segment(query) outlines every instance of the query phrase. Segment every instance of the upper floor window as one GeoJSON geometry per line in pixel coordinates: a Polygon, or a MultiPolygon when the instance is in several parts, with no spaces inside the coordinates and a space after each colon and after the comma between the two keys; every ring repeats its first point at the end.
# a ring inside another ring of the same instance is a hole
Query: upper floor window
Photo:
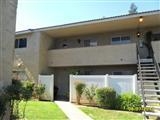
{"type": "Polygon", "coordinates": [[[157,33],[153,34],[153,40],[155,41],[160,40],[160,33],[157,33]]]}
{"type": "Polygon", "coordinates": [[[15,48],[26,48],[27,46],[27,38],[19,38],[21,39],[16,39],[15,42],[15,48]]]}
{"type": "Polygon", "coordinates": [[[91,46],[92,47],[97,46],[97,40],[84,40],[84,46],[87,47],[91,46]]]}
{"type": "Polygon", "coordinates": [[[111,41],[111,44],[126,44],[131,42],[130,37],[131,36],[120,36],[116,37],[113,37],[111,41]]]}

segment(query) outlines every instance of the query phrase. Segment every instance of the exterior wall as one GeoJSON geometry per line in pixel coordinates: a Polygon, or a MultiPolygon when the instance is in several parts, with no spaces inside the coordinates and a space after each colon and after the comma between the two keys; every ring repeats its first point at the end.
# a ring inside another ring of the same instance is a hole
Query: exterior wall
{"type": "MultiPolygon", "coordinates": [[[[135,45],[131,44],[119,45],[110,45],[112,36],[125,35],[130,35],[131,37],[131,43],[135,43],[137,38],[136,37],[136,30],[131,30],[125,31],[121,30],[123,31],[118,31],[107,33],[100,33],[89,35],[64,38],[54,38],[54,39],[48,35],[42,32],[34,32],[29,34],[17,36],[17,38],[23,37],[27,37],[28,41],[27,46],[27,48],[25,48],[15,49],[15,54],[20,56],[23,60],[26,65],[33,75],[35,80],[37,80],[38,76],[38,74],[50,74],[52,70],[51,69],[52,67],[69,66],[78,66],[99,65],[106,65],[127,64],[136,64],[137,60],[136,59],[136,49],[135,45]],[[98,43],[99,46],[95,47],[84,47],[84,40],[86,40],[87,39],[97,39],[98,43]],[[72,49],[62,49],[62,45],[63,43],[67,43],[69,48],[71,47],[72,49]],[[81,40],[80,44],[78,43],[78,39],[82,39],[81,40]],[[77,47],[83,47],[83,48],[76,48],[77,47]],[[56,50],[58,48],[61,50],[56,50]],[[110,46],[105,46],[105,45],[109,45],[110,46]],[[101,58],[102,59],[97,59],[97,58],[101,58]]],[[[144,33],[148,31],[148,30],[152,30],[154,32],[160,31],[159,27],[155,27],[153,28],[149,28],[141,29],[141,32],[144,33]]],[[[140,39],[141,40],[145,39],[143,35],[140,39]]],[[[143,49],[142,52],[144,51],[143,49]]]]}
{"type": "Polygon", "coordinates": [[[34,33],[29,33],[31,34],[17,36],[16,38],[22,38],[26,37],[27,39],[27,47],[25,48],[16,48],[15,51],[15,56],[23,61],[24,67],[30,72],[33,77],[34,81],[37,82],[39,73],[40,74],[49,74],[49,69],[47,65],[48,64],[47,57],[47,53],[54,41],[53,41],[51,37],[50,37],[44,33],[38,32],[32,32],[34,33]]]}
{"type": "MultiPolygon", "coordinates": [[[[63,38],[59,38],[55,39],[55,43],[53,47],[55,49],[73,48],[85,47],[84,46],[84,40],[89,40],[87,39],[93,40],[97,40],[97,42],[98,46],[109,45],[111,44],[111,41],[112,37],[121,36],[130,36],[131,42],[132,43],[136,43],[138,39],[137,38],[136,34],[138,30],[137,29],[133,29],[131,30],[127,30],[115,31],[103,33],[91,34],[88,35],[74,36],[63,38]],[[65,47],[63,47],[63,44],[67,44],[67,46],[65,47]],[[80,44],[79,42],[78,44],[78,40],[81,40],[80,44]]],[[[149,28],[141,28],[140,31],[142,34],[140,40],[144,40],[145,36],[145,34],[146,32],[151,30],[153,33],[160,32],[160,27],[151,27],[149,28]]]]}
{"type": "Polygon", "coordinates": [[[16,48],[15,51],[15,56],[19,58],[23,61],[24,66],[28,69],[33,77],[33,78],[35,81],[38,80],[39,68],[39,51],[40,43],[39,45],[40,34],[41,33],[37,32],[35,33],[34,33],[26,35],[17,36],[16,38],[21,38],[26,37],[27,39],[27,47],[25,48],[16,48]]]}
{"type": "Polygon", "coordinates": [[[5,86],[10,84],[11,82],[12,68],[13,56],[15,33],[16,14],[17,4],[17,0],[0,0],[0,88],[1,88],[5,86]]]}
{"type": "Polygon", "coordinates": [[[52,38],[44,33],[41,33],[40,37],[40,41],[39,54],[39,73],[42,74],[50,74],[51,72],[49,71],[51,71],[49,67],[48,69],[48,50],[50,50],[54,44],[54,42],[53,38],[52,38]]]}
{"type": "Polygon", "coordinates": [[[54,77],[55,87],[56,85],[59,89],[58,92],[58,96],[63,96],[68,97],[69,93],[69,75],[74,72],[77,71],[78,71],[80,75],[85,75],[86,70],[87,72],[90,71],[90,75],[103,75],[107,74],[111,75],[112,73],[116,71],[116,72],[119,71],[129,71],[132,75],[136,73],[137,66],[135,65],[122,65],[124,66],[120,65],[122,66],[96,66],[92,67],[94,66],[80,67],[67,67],[59,68],[55,68],[54,73],[54,77]]]}
{"type": "Polygon", "coordinates": [[[156,59],[159,64],[160,62],[160,40],[158,41],[152,41],[152,45],[156,59]]]}
{"type": "Polygon", "coordinates": [[[100,33],[87,35],[83,36],[84,35],[80,36],[72,37],[64,38],[60,38],[56,39],[56,41],[55,48],[58,49],[63,49],[64,47],[62,45],[65,43],[69,46],[65,47],[65,48],[71,48],[84,47],[84,40],[97,40],[97,42],[98,46],[109,45],[111,44],[111,38],[117,36],[122,35],[120,36],[125,35],[129,35],[131,38],[131,43],[134,43],[135,41],[135,35],[134,37],[135,32],[134,30],[124,31],[123,30],[121,31],[110,32],[104,33],[100,33]],[[80,44],[79,42],[78,44],[78,40],[81,40],[80,44]]]}
{"type": "Polygon", "coordinates": [[[137,63],[136,50],[136,44],[132,43],[133,44],[117,45],[100,46],[94,47],[76,48],[72,49],[68,49],[50,50],[48,53],[48,64],[50,67],[75,66],[85,66],[94,65],[92,66],[99,65],[110,65],[129,64],[135,64],[137,63]]]}

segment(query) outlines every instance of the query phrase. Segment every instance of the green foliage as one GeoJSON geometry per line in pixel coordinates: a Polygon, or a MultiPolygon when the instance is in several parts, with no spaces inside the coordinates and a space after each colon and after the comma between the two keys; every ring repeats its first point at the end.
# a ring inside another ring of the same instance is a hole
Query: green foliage
{"type": "Polygon", "coordinates": [[[84,91],[85,96],[91,105],[93,103],[95,95],[96,95],[96,92],[97,86],[93,85],[89,86],[91,87],[86,87],[84,91]]]}
{"type": "Polygon", "coordinates": [[[86,85],[84,83],[78,82],[75,84],[75,87],[77,94],[81,96],[84,90],[86,85]]]}
{"type": "MultiPolygon", "coordinates": [[[[36,84],[30,81],[25,81],[13,80],[11,85],[9,86],[5,89],[5,93],[9,96],[9,98],[11,105],[11,119],[18,119],[14,117],[17,116],[18,116],[19,112],[19,104],[22,100],[26,102],[26,104],[25,103],[23,112],[24,113],[25,113],[26,106],[28,100],[32,98],[34,90],[37,89],[37,88],[36,86],[38,86],[38,88],[40,91],[41,93],[43,90],[41,91],[41,89],[38,85],[35,85],[36,84]]],[[[24,114],[23,115],[23,119],[24,118],[24,114]]]]}
{"type": "Polygon", "coordinates": [[[29,81],[24,81],[22,82],[17,80],[13,80],[12,85],[8,86],[5,90],[6,94],[9,96],[10,100],[27,100],[32,97],[32,95],[34,88],[34,83],[29,81]]]}
{"type": "Polygon", "coordinates": [[[3,117],[4,114],[6,109],[6,106],[8,102],[8,96],[3,93],[0,92],[1,93],[0,96],[0,118],[3,117]]]}
{"type": "Polygon", "coordinates": [[[80,101],[82,93],[83,93],[86,86],[85,84],[80,82],[76,82],[75,85],[76,92],[77,100],[77,104],[80,104],[80,101]]]}
{"type": "Polygon", "coordinates": [[[25,101],[29,100],[32,96],[33,95],[34,87],[35,84],[33,82],[29,81],[23,81],[22,84],[21,91],[20,95],[21,93],[21,99],[25,101]]]}
{"type": "Polygon", "coordinates": [[[37,85],[35,85],[34,90],[34,92],[37,98],[39,99],[41,95],[45,92],[45,85],[39,84],[37,85]]]}
{"type": "Polygon", "coordinates": [[[10,100],[20,100],[21,96],[21,92],[22,84],[21,82],[17,80],[13,80],[12,83],[12,85],[6,87],[5,90],[6,94],[8,95],[10,100]]]}
{"type": "Polygon", "coordinates": [[[25,116],[26,117],[22,118],[22,114],[23,108],[26,103],[25,101],[21,101],[19,105],[19,112],[20,110],[19,117],[20,119],[17,120],[68,120],[67,116],[63,113],[61,109],[53,102],[45,101],[29,100],[27,103],[26,108],[27,108],[25,112],[25,116]]]}
{"type": "Polygon", "coordinates": [[[78,75],[79,73],[80,72],[74,69],[72,69],[71,71],[70,69],[70,74],[73,75],[78,75]]]}
{"type": "Polygon", "coordinates": [[[14,80],[13,80],[11,85],[7,86],[4,90],[7,95],[8,95],[10,103],[11,111],[11,117],[10,115],[11,119],[14,119],[15,118],[14,114],[17,115],[18,113],[18,106],[19,102],[21,99],[21,89],[22,85],[20,81],[14,80]],[[14,108],[16,109],[13,109],[14,108]]]}
{"type": "Polygon", "coordinates": [[[130,93],[127,93],[123,94],[119,96],[118,95],[117,102],[117,108],[121,110],[132,111],[141,111],[142,110],[141,105],[141,100],[140,96],[139,96],[135,94],[130,93]]]}
{"type": "Polygon", "coordinates": [[[114,89],[107,87],[103,88],[98,88],[96,91],[96,96],[98,104],[102,107],[108,108],[112,108],[111,109],[115,107],[116,95],[116,91],[114,89]]]}
{"type": "Polygon", "coordinates": [[[87,107],[83,106],[79,108],[94,120],[144,120],[143,115],[140,113],[133,112],[123,111],[104,109],[97,107],[87,107]]]}

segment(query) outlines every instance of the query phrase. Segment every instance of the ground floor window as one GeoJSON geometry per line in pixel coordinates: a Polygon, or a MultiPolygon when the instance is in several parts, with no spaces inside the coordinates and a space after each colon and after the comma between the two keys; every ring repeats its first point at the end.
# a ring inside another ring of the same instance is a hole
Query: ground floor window
{"type": "Polygon", "coordinates": [[[130,71],[114,71],[113,70],[112,75],[132,75],[132,72],[130,71]]]}

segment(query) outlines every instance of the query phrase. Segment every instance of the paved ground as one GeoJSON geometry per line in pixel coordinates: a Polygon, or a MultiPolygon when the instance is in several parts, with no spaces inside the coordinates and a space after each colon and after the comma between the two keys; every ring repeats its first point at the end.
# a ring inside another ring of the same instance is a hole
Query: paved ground
{"type": "Polygon", "coordinates": [[[73,104],[69,102],[63,101],[55,101],[55,102],[67,116],[69,119],[70,120],[92,120],[92,119],[80,110],[73,104]]]}

